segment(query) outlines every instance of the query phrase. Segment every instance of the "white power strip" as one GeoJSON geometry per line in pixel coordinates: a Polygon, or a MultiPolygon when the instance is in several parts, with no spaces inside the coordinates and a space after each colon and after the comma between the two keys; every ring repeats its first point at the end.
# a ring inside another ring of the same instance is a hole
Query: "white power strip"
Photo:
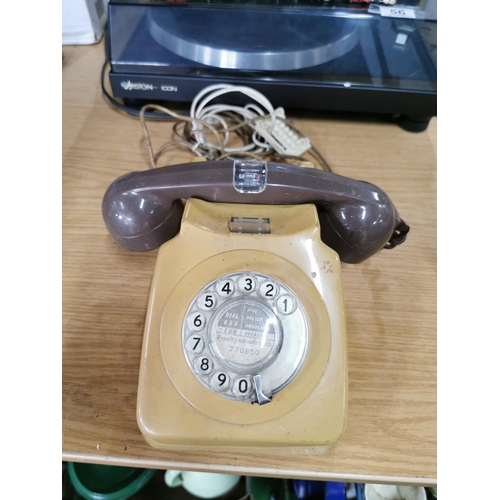
{"type": "MultiPolygon", "coordinates": [[[[256,121],[254,127],[258,134],[263,138],[280,154],[294,156],[299,156],[311,148],[311,144],[308,138],[298,136],[290,127],[280,120],[275,120],[274,127],[271,118],[268,117],[264,119],[256,121]]],[[[279,118],[285,119],[284,109],[280,107],[275,110],[275,116],[279,118]]]]}

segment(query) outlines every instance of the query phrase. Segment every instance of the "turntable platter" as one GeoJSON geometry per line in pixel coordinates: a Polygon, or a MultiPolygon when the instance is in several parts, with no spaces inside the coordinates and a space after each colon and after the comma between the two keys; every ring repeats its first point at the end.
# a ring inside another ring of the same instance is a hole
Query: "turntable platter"
{"type": "Polygon", "coordinates": [[[148,23],[150,33],[154,40],[168,50],[191,61],[208,66],[227,69],[284,71],[297,70],[322,64],[342,56],[355,47],[358,42],[358,29],[350,20],[324,16],[292,14],[288,12],[276,11],[225,9],[193,9],[189,8],[175,9],[155,9],[148,10],[148,23]]]}

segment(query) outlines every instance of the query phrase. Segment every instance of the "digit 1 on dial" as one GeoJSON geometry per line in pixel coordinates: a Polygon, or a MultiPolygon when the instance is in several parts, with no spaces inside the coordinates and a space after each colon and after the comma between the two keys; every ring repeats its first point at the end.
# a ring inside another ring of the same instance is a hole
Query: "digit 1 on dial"
{"type": "Polygon", "coordinates": [[[279,312],[283,314],[290,314],[295,311],[295,306],[296,306],[294,298],[290,295],[281,295],[277,300],[276,305],[277,307],[279,312]]]}

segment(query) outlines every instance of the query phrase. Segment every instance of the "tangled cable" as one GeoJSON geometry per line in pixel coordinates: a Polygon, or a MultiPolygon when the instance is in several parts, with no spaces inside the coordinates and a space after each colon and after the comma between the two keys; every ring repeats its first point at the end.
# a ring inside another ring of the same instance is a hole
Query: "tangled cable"
{"type": "MultiPolygon", "coordinates": [[[[165,107],[154,104],[147,104],[140,111],[140,121],[147,144],[150,161],[152,168],[157,168],[158,159],[170,146],[181,146],[189,149],[197,156],[212,160],[241,157],[249,157],[257,159],[271,159],[296,161],[308,161],[302,156],[295,156],[278,153],[272,145],[259,135],[255,127],[256,122],[267,118],[271,119],[271,130],[279,121],[283,122],[299,136],[304,137],[289,121],[277,115],[276,111],[270,102],[263,94],[249,87],[219,84],[206,87],[193,99],[189,116],[179,114],[165,107]],[[175,119],[172,140],[162,145],[155,154],[146,122],[150,115],[149,110],[167,114],[175,119]],[[244,106],[221,104],[209,104],[213,100],[226,94],[235,92],[241,93],[255,101],[244,106]],[[243,145],[237,146],[231,144],[235,134],[243,145]]],[[[312,144],[307,152],[321,164],[323,169],[331,172],[331,168],[312,144]]]]}

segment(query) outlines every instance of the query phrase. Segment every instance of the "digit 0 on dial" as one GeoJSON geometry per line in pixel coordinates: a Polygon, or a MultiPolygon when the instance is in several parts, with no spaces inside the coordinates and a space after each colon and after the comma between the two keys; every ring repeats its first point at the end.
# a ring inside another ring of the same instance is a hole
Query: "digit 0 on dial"
{"type": "Polygon", "coordinates": [[[185,358],[195,377],[209,390],[225,398],[237,401],[256,402],[260,404],[271,402],[272,396],[291,382],[302,366],[307,350],[309,330],[306,315],[303,307],[295,293],[283,283],[269,276],[255,273],[234,273],[220,277],[205,286],[192,301],[185,316],[182,333],[185,358]]]}

